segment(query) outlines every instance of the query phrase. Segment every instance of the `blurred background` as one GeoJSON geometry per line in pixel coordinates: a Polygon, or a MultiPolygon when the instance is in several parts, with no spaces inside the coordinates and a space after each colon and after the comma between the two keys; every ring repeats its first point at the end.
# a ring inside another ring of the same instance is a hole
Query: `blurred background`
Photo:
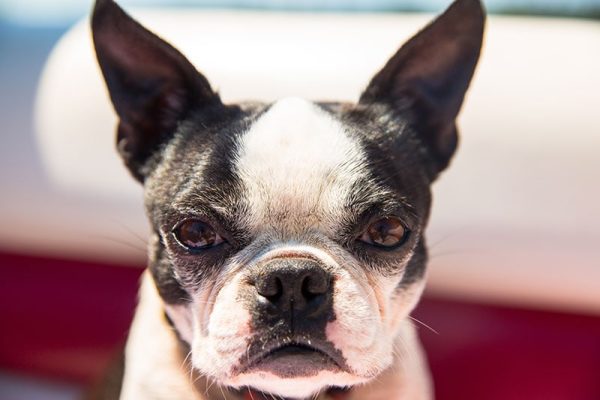
{"type": "MultiPolygon", "coordinates": [[[[482,58],[460,118],[461,144],[452,168],[435,184],[435,202],[428,236],[431,250],[429,285],[424,299],[414,314],[430,362],[439,399],[600,399],[600,117],[600,0],[486,0],[490,17],[482,58]]],[[[138,280],[145,262],[147,227],[143,212],[141,190],[128,175],[114,151],[115,120],[91,48],[86,15],[93,4],[79,0],[0,0],[0,400],[75,399],[94,383],[124,342],[135,305],[138,280]]],[[[286,96],[356,101],[362,88],[399,45],[451,2],[447,0],[180,0],[125,0],[118,2],[142,22],[181,49],[221,93],[223,100],[258,99],[267,101],[286,96]]]]}

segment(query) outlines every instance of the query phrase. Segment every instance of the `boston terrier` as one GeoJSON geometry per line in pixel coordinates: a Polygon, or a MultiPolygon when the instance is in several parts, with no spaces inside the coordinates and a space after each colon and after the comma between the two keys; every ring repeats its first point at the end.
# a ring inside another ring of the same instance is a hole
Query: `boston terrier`
{"type": "Polygon", "coordinates": [[[96,0],[91,23],[96,54],[118,119],[117,149],[133,177],[144,185],[145,207],[151,226],[148,267],[142,279],[140,299],[125,351],[125,367],[117,397],[123,400],[155,399],[250,400],[268,399],[373,400],[429,399],[433,397],[427,364],[409,316],[423,291],[427,261],[425,233],[431,202],[430,185],[448,165],[457,145],[456,119],[479,58],[486,16],[479,0],[455,0],[447,10],[402,46],[370,82],[356,104],[315,102],[289,97],[270,104],[255,102],[225,105],[208,81],[179,51],[137,23],[112,0],[96,0]]]}

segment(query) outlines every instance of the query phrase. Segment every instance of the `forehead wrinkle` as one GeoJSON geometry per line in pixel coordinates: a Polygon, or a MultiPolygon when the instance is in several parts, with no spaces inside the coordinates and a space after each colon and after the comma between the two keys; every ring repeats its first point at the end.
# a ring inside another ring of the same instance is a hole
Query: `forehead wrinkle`
{"type": "Polygon", "coordinates": [[[278,229],[293,228],[304,229],[309,225],[325,226],[338,219],[343,202],[354,183],[364,175],[366,162],[360,144],[349,136],[341,122],[311,102],[295,98],[279,100],[263,115],[256,122],[241,139],[236,168],[250,204],[248,218],[249,224],[257,228],[266,224],[278,229]]]}

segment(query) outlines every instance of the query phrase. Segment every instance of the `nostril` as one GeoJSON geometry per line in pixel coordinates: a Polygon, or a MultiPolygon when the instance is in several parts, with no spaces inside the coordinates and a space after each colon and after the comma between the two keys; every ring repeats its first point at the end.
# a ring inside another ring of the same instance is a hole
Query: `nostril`
{"type": "Polygon", "coordinates": [[[277,300],[281,296],[283,292],[283,284],[279,276],[271,275],[263,279],[258,279],[256,286],[257,292],[262,296],[266,298],[271,301],[277,300]]]}
{"type": "Polygon", "coordinates": [[[317,296],[322,295],[328,292],[330,285],[329,279],[326,274],[322,273],[315,272],[307,275],[304,279],[302,283],[302,288],[301,288],[303,296],[307,299],[311,299],[317,296]]]}

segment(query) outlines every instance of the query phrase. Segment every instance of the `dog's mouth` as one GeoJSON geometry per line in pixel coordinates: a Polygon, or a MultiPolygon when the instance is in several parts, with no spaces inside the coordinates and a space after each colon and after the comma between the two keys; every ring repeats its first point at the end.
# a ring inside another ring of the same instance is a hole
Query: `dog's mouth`
{"type": "Polygon", "coordinates": [[[291,342],[285,344],[275,345],[265,349],[253,356],[248,358],[240,367],[239,373],[245,373],[253,371],[262,371],[269,372],[282,378],[290,378],[304,376],[313,376],[324,370],[335,371],[341,371],[346,370],[344,360],[335,351],[324,346],[300,342],[291,342]]]}

